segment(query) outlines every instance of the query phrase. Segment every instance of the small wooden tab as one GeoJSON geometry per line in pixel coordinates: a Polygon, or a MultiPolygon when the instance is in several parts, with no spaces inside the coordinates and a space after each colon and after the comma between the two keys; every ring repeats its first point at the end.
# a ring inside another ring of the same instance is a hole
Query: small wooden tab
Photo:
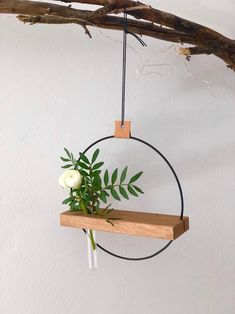
{"type": "Polygon", "coordinates": [[[160,239],[173,240],[177,238],[189,229],[189,218],[184,216],[182,221],[179,216],[151,213],[120,210],[113,210],[106,218],[95,215],[86,215],[80,212],[74,212],[68,211],[60,214],[60,224],[63,226],[96,230],[107,232],[119,233],[138,236],[158,238],[160,239]],[[107,222],[107,217],[113,224],[107,222]]]}
{"type": "Polygon", "coordinates": [[[125,121],[124,120],[123,125],[122,127],[122,122],[120,121],[115,121],[115,131],[114,136],[117,138],[130,138],[131,134],[131,121],[125,121]]]}

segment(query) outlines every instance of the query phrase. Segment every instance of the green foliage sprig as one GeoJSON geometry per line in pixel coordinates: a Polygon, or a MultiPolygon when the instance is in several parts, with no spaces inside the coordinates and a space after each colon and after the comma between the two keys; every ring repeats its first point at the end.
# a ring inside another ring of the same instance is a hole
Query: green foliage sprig
{"type": "MultiPolygon", "coordinates": [[[[78,175],[82,176],[81,180],[74,186],[66,186],[70,188],[70,196],[63,201],[63,204],[69,205],[71,211],[80,211],[86,214],[100,215],[100,216],[105,217],[113,210],[110,209],[111,203],[104,208],[100,207],[102,201],[106,205],[110,197],[118,201],[122,198],[129,200],[130,196],[137,197],[144,192],[136,185],[136,181],[140,178],[143,173],[142,170],[131,177],[132,178],[127,179],[128,166],[127,166],[120,172],[117,167],[113,172],[110,172],[106,169],[103,173],[101,169],[104,165],[104,162],[98,160],[100,150],[96,148],[90,160],[85,154],[81,153],[78,159],[75,159],[73,154],[64,148],[66,155],[65,157],[60,157],[65,164],[61,167],[68,170],[64,172],[70,174],[69,170],[73,170],[73,174],[78,175]]],[[[107,221],[113,225],[112,221],[116,218],[108,219],[107,217],[107,221]]],[[[92,231],[89,238],[93,238],[92,231]]],[[[93,242],[93,248],[95,248],[95,244],[93,242]]]]}

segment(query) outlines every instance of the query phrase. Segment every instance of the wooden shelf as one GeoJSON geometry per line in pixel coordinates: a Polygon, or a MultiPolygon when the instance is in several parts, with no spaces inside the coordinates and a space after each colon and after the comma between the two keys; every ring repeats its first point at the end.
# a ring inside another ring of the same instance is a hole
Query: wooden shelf
{"type": "Polygon", "coordinates": [[[121,210],[114,210],[107,216],[109,219],[116,218],[121,218],[113,221],[114,226],[106,221],[107,218],[103,218],[95,215],[86,215],[80,212],[75,212],[67,211],[60,214],[60,225],[65,226],[79,228],[89,229],[107,232],[119,233],[138,236],[150,237],[169,240],[173,240],[177,238],[189,229],[189,218],[184,216],[182,221],[179,216],[162,214],[141,212],[121,210]]]}

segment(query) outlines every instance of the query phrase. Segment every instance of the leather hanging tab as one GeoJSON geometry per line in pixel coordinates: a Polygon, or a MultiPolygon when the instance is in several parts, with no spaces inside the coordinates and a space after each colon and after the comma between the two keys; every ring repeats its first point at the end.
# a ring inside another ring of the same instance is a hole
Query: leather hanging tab
{"type": "Polygon", "coordinates": [[[123,124],[122,121],[117,121],[116,119],[115,124],[115,130],[114,134],[115,138],[130,138],[131,136],[131,121],[123,121],[123,124]]]}

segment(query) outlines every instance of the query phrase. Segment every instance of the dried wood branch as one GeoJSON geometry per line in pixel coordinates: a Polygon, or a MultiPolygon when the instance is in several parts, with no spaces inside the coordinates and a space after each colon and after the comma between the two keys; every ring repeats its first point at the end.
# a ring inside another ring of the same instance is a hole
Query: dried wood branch
{"type": "Polygon", "coordinates": [[[139,35],[144,35],[167,41],[193,45],[186,48],[180,49],[180,54],[184,55],[189,59],[191,55],[202,54],[212,54],[223,60],[231,69],[235,70],[235,41],[209,28],[166,12],[160,11],[138,1],[126,0],[56,0],[62,4],[47,3],[38,1],[16,0],[0,0],[0,13],[9,14],[16,14],[19,20],[25,23],[35,24],[35,23],[58,24],[63,24],[72,23],[81,25],[87,34],[91,37],[90,31],[88,29],[89,26],[116,30],[123,30],[123,26],[124,22],[122,17],[117,16],[117,14],[126,11],[128,15],[133,18],[128,19],[128,26],[130,31],[139,35]],[[93,11],[76,9],[65,4],[78,3],[85,5],[90,4],[102,6],[93,11]]]}
{"type": "MultiPolygon", "coordinates": [[[[86,24],[88,26],[117,30],[123,30],[122,18],[114,16],[107,16],[100,18],[93,19],[89,22],[81,18],[66,18],[59,16],[52,16],[48,15],[38,16],[18,15],[17,18],[21,21],[25,23],[36,24],[34,23],[53,24],[63,24],[72,23],[82,25],[86,24]]],[[[143,22],[132,20],[128,20],[128,30],[139,35],[145,35],[151,37],[173,42],[186,42],[193,44],[195,43],[193,37],[184,33],[160,27],[151,23],[143,22]]]]}

